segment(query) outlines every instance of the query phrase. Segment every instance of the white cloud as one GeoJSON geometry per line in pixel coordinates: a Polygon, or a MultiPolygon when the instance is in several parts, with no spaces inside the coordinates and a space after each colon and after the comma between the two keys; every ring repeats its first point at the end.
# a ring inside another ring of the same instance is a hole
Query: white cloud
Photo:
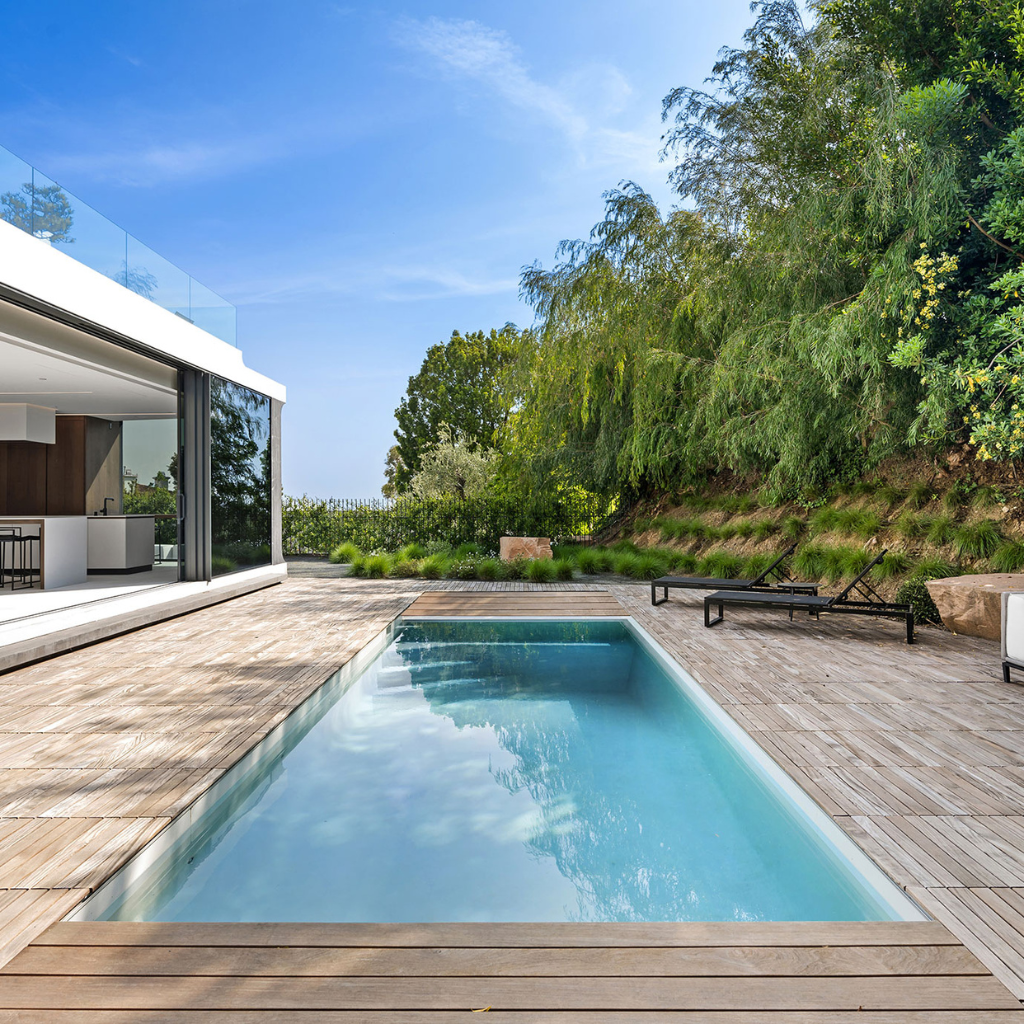
{"type": "Polygon", "coordinates": [[[625,111],[633,90],[625,76],[612,65],[590,65],[570,71],[556,87],[537,80],[531,73],[508,34],[473,21],[433,18],[422,21],[403,19],[396,26],[396,38],[404,47],[425,54],[447,75],[480,83],[513,107],[532,113],[562,133],[574,150],[581,166],[619,166],[623,176],[638,172],[647,173],[658,168],[661,126],[657,116],[645,116],[638,127],[623,131],[603,122],[625,111]]]}
{"type": "Polygon", "coordinates": [[[147,187],[168,182],[213,177],[261,164],[280,157],[282,150],[280,141],[254,136],[219,142],[187,141],[177,144],[150,143],[145,141],[129,143],[118,149],[91,153],[63,154],[60,159],[63,171],[88,175],[97,180],[110,181],[122,185],[147,187]]]}
{"type": "Polygon", "coordinates": [[[398,37],[404,46],[422,51],[451,73],[483,82],[514,106],[535,111],[564,131],[572,138],[581,138],[587,132],[587,123],[559,91],[534,80],[519,59],[518,51],[506,33],[491,29],[474,21],[445,21],[435,17],[422,22],[409,19],[399,22],[398,37]]]}
{"type": "Polygon", "coordinates": [[[415,262],[404,264],[384,263],[373,266],[361,261],[357,264],[321,266],[307,273],[241,280],[224,287],[233,302],[240,305],[290,302],[313,295],[355,295],[387,302],[404,302],[516,293],[519,283],[517,278],[498,278],[481,271],[460,269],[453,266],[432,265],[415,262]]]}

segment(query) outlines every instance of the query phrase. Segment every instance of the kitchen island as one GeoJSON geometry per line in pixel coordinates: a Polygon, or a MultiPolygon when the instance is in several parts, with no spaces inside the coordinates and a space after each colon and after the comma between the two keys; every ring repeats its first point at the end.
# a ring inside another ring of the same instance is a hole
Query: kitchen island
{"type": "MultiPolygon", "coordinates": [[[[22,537],[37,537],[39,543],[24,547],[25,557],[33,559],[31,567],[39,572],[41,589],[50,589],[84,582],[87,578],[87,559],[88,537],[85,516],[2,516],[0,520],[0,530],[13,527],[22,537]]],[[[20,568],[21,549],[17,548],[7,555],[8,567],[13,553],[16,567],[20,568]]]]}
{"type": "Polygon", "coordinates": [[[88,517],[88,551],[87,570],[90,575],[104,575],[127,574],[152,570],[154,562],[155,517],[151,515],[98,515],[88,517]]]}

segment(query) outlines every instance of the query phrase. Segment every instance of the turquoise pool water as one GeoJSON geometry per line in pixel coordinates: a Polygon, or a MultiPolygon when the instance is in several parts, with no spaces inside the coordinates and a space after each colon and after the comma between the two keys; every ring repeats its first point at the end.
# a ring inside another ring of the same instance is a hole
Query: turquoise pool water
{"type": "Polygon", "coordinates": [[[402,625],[381,655],[355,679],[330,681],[263,752],[257,751],[185,825],[176,840],[97,894],[78,917],[166,921],[552,921],[882,920],[919,915],[890,882],[847,857],[836,826],[821,827],[781,791],[744,748],[715,725],[706,701],[689,696],[649,644],[622,621],[425,621],[402,625]]]}

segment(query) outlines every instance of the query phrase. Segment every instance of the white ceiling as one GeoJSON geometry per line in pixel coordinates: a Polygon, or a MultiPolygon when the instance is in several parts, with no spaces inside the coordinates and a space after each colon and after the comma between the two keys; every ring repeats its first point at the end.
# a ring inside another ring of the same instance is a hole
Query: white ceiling
{"type": "Polygon", "coordinates": [[[58,414],[82,414],[119,420],[126,419],[174,417],[177,413],[177,371],[173,368],[15,307],[0,303],[0,403],[23,402],[56,409],[58,414]]]}

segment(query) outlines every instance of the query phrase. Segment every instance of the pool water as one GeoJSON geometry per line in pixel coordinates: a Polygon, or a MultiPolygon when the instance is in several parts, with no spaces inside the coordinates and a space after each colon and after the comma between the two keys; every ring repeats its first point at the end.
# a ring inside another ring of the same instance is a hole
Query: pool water
{"type": "Polygon", "coordinates": [[[426,621],[401,624],[387,648],[362,674],[344,685],[327,686],[289,726],[274,753],[251,761],[212,804],[116,898],[104,897],[78,916],[152,921],[547,921],[880,920],[920,916],[881,873],[869,879],[846,855],[838,828],[809,819],[685,689],[631,626],[619,621],[426,621]]]}

